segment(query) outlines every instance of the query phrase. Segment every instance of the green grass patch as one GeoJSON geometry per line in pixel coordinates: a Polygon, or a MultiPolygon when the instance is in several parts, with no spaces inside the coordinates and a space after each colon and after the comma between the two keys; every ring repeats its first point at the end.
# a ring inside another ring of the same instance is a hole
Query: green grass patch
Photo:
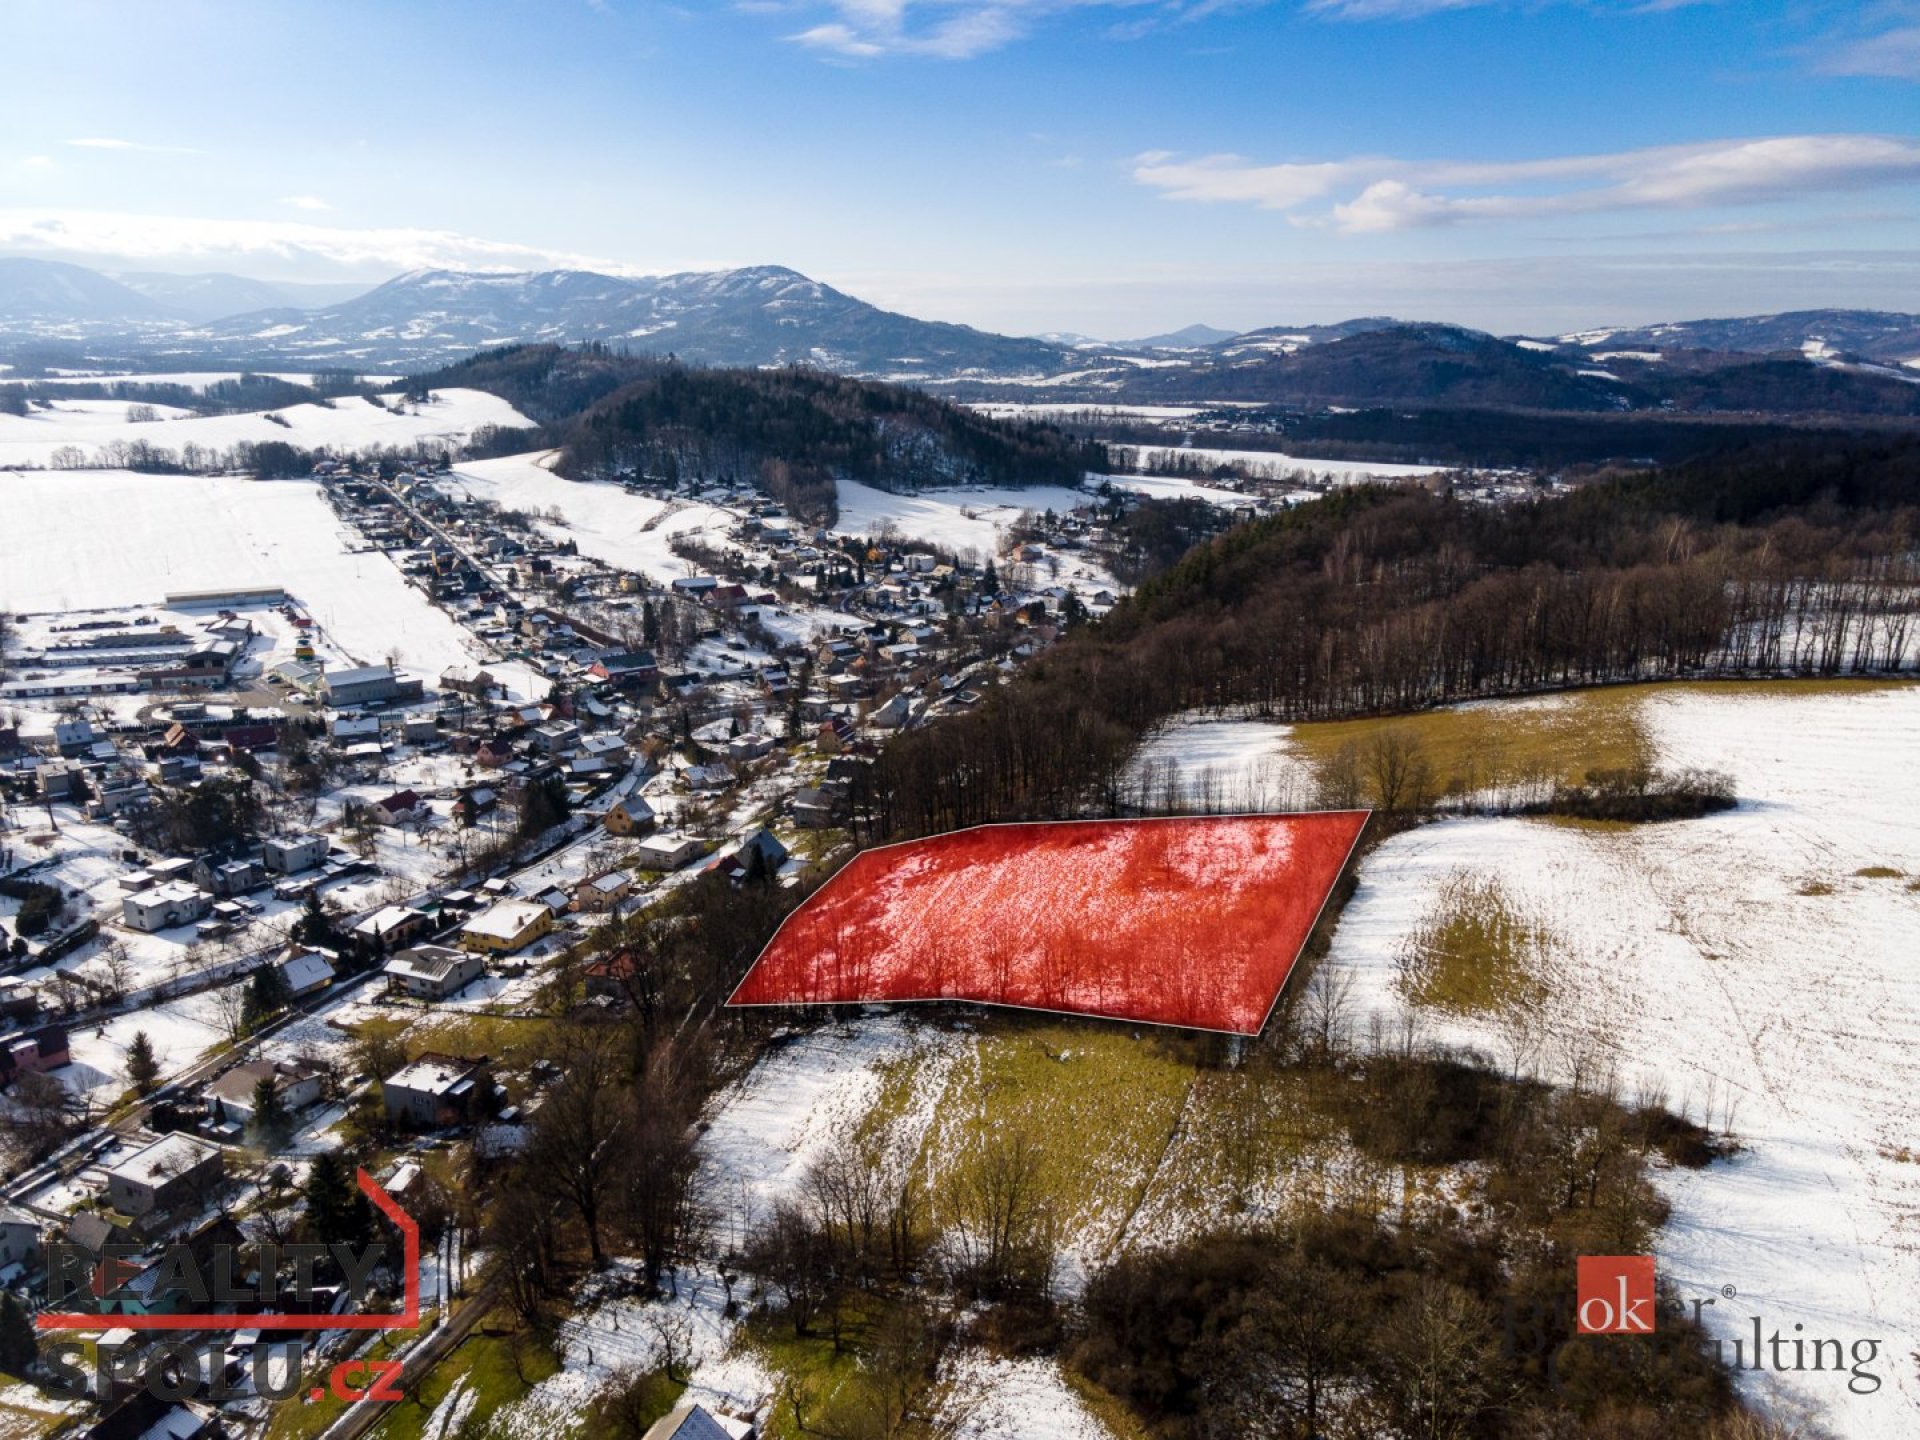
{"type": "Polygon", "coordinates": [[[1543,975],[1556,941],[1545,923],[1522,912],[1496,880],[1458,871],[1443,884],[1437,904],[1408,937],[1399,958],[1398,987],[1410,1002],[1455,1014],[1487,1014],[1536,1005],[1547,993],[1543,975]]]}
{"type": "Polygon", "coordinates": [[[1195,1066],[1169,1052],[1161,1042],[1122,1026],[1010,1018],[975,1038],[974,1065],[958,1062],[921,1156],[936,1226],[954,1223],[961,1210],[960,1194],[983,1159],[1009,1136],[1022,1135],[1040,1152],[1040,1186],[1055,1223],[1064,1231],[1111,1240],[1141,1199],[1173,1137],[1195,1079],[1195,1066]]]}
{"type": "Polygon", "coordinates": [[[1392,716],[1298,725],[1289,732],[1292,743],[1322,773],[1346,746],[1363,755],[1380,736],[1397,732],[1412,740],[1431,771],[1438,793],[1451,796],[1487,787],[1526,784],[1580,783],[1591,769],[1630,769],[1655,763],[1652,742],[1639,717],[1640,703],[1654,687],[1631,686],[1392,716]]]}
{"type": "Polygon", "coordinates": [[[479,1013],[443,1016],[435,1015],[414,1024],[407,1033],[408,1052],[416,1054],[431,1051],[463,1056],[487,1055],[498,1068],[521,1068],[552,1052],[551,1034],[555,1021],[543,1016],[524,1017],[479,1013]]]}
{"type": "Polygon", "coordinates": [[[371,1433],[380,1440],[420,1440],[437,1408],[452,1397],[465,1408],[468,1394],[475,1396],[460,1425],[445,1430],[445,1440],[486,1435],[498,1410],[526,1396],[536,1384],[557,1372],[561,1366],[549,1341],[538,1335],[486,1334],[476,1330],[426,1375],[404,1401],[394,1404],[371,1433]],[[520,1348],[517,1369],[513,1352],[516,1342],[520,1348]]]}
{"type": "Polygon", "coordinates": [[[781,1380],[762,1433],[765,1440],[807,1440],[818,1435],[821,1421],[843,1398],[843,1389],[860,1384],[861,1368],[853,1343],[866,1327],[861,1316],[843,1316],[843,1333],[850,1343],[838,1349],[826,1334],[797,1335],[784,1315],[756,1310],[742,1325],[736,1342],[781,1380]]]}

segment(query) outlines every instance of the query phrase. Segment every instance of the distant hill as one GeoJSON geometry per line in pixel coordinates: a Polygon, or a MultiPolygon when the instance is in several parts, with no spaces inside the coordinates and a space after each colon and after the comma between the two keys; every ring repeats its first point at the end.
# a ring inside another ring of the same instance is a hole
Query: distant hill
{"type": "Polygon", "coordinates": [[[1634,328],[1589,330],[1557,337],[1560,342],[1591,350],[1703,350],[1760,354],[1791,350],[1821,356],[1848,356],[1898,365],[1920,359],[1920,316],[1906,313],[1839,309],[1820,309],[1757,316],[1664,323],[1634,328]]]}
{"type": "Polygon", "coordinates": [[[1126,349],[1198,349],[1233,339],[1238,332],[1216,328],[1202,324],[1192,324],[1181,329],[1121,343],[1126,349]]]}
{"type": "Polygon", "coordinates": [[[1544,337],[1498,337],[1456,325],[1367,316],[1329,324],[1263,327],[1234,335],[1198,325],[1120,345],[1064,333],[1016,338],[884,310],[787,268],[770,266],[636,278],[579,270],[509,273],[420,270],[316,309],[314,287],[276,286],[229,275],[112,277],[57,261],[0,259],[0,358],[30,373],[36,368],[426,371],[502,345],[595,343],[615,350],[727,368],[803,365],[826,372],[911,383],[955,399],[1075,403],[1236,401],[1295,408],[1403,406],[1589,414],[1740,415],[1785,420],[1821,415],[1910,418],[1920,413],[1920,316],[1831,309],[1544,337]],[[239,312],[208,319],[209,312],[243,302],[239,312]]]}
{"type": "MultiPolygon", "coordinates": [[[[621,355],[600,346],[574,349],[542,345],[488,353],[414,382],[427,387],[472,387],[495,393],[544,426],[540,441],[561,448],[560,472],[581,478],[746,480],[808,518],[831,518],[836,480],[850,479],[897,491],[946,485],[1078,486],[1086,472],[1105,468],[1104,448],[1071,440],[1047,424],[995,420],[908,386],[832,375],[809,368],[699,368],[664,359],[621,355]]],[[[513,436],[516,447],[536,437],[513,436]]]]}
{"type": "Polygon", "coordinates": [[[1043,377],[1064,367],[1066,352],[1059,346],[889,313],[786,268],[767,266],[636,279],[585,271],[491,274],[437,270],[411,272],[343,304],[299,314],[274,308],[235,316],[210,326],[198,343],[213,348],[264,350],[292,362],[320,355],[362,363],[419,367],[499,344],[592,341],[714,365],[810,364],[833,372],[888,375],[909,379],[975,372],[1043,377]]]}
{"type": "Polygon", "coordinates": [[[163,325],[177,318],[165,305],[135,289],[94,270],[61,262],[21,257],[0,257],[0,326],[33,334],[97,332],[118,327],[131,328],[163,325]]]}
{"type": "Polygon", "coordinates": [[[198,325],[240,312],[277,307],[297,307],[300,303],[292,292],[269,283],[229,274],[213,273],[184,275],[156,272],[121,273],[112,278],[185,320],[198,325]]]}

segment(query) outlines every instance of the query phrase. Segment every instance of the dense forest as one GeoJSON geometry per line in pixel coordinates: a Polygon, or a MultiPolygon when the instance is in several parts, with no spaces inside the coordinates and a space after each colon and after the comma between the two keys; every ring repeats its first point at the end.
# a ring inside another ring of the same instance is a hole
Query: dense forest
{"type": "MultiPolygon", "coordinates": [[[[913,389],[803,369],[703,369],[667,359],[621,355],[598,345],[571,349],[541,345],[487,353],[413,383],[417,387],[462,385],[485,389],[507,400],[546,427],[541,441],[562,448],[561,472],[583,478],[751,480],[807,518],[828,519],[833,515],[835,479],[851,479],[893,490],[946,485],[1078,485],[1084,473],[1106,467],[1103,446],[1069,439],[1049,425],[996,421],[913,389]]],[[[511,443],[524,449],[529,437],[512,436],[511,443]]]]}
{"type": "Polygon", "coordinates": [[[1911,667],[1920,590],[1920,439],[1779,442],[1663,470],[1638,472],[1521,505],[1494,508],[1416,489],[1355,488],[1225,533],[1145,584],[1100,624],[1076,630],[974,712],[901,738],[882,755],[869,798],[875,836],[929,833],[967,824],[1121,808],[1124,770],[1140,736],[1156,722],[1188,708],[1238,707],[1286,721],[1401,712],[1478,697],[1637,680],[1789,673],[1881,672],[1911,667]]]}

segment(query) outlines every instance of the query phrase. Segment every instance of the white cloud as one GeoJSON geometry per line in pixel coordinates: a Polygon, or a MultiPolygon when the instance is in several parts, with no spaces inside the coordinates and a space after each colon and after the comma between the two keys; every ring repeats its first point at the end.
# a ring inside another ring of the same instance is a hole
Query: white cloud
{"type": "Polygon", "coordinates": [[[155,144],[110,137],[69,138],[64,143],[71,147],[112,151],[175,154],[193,154],[198,152],[182,147],[155,144]]]}
{"type": "Polygon", "coordinates": [[[1259,165],[1230,154],[1183,159],[1154,151],[1136,158],[1134,180],[1182,201],[1247,204],[1287,212],[1297,225],[1329,225],[1348,232],[1378,232],[1463,223],[1647,209],[1681,210],[1794,199],[1920,182],[1920,142],[1903,137],[1838,134],[1731,140],[1517,162],[1415,162],[1375,156],[1328,162],[1259,165]],[[1332,201],[1327,208],[1305,208],[1317,201],[1332,201]]]}
{"type": "Polygon", "coordinates": [[[1258,3],[1263,0],[825,0],[834,17],[801,30],[788,38],[809,48],[849,58],[870,59],[893,54],[958,60],[972,58],[1001,48],[1026,34],[1037,20],[1074,9],[1128,9],[1150,12],[1157,20],[1174,21],[1258,3]]]}
{"type": "Polygon", "coordinates": [[[1479,7],[1500,2],[1498,0],[1308,0],[1304,8],[1309,12],[1347,20],[1413,19],[1448,11],[1479,7]]]}
{"type": "Polygon", "coordinates": [[[0,250],[107,259],[224,266],[252,264],[290,273],[297,270],[313,278],[346,272],[362,274],[421,268],[451,268],[498,271],[549,268],[584,268],[610,273],[635,273],[635,267],[602,258],[424,228],[343,228],[291,220],[232,220],[95,211],[14,210],[0,210],[0,250]]]}
{"type": "Polygon", "coordinates": [[[321,198],[310,195],[289,195],[281,198],[280,203],[300,210],[317,212],[331,210],[331,206],[321,198]]]}
{"type": "Polygon", "coordinates": [[[1899,27],[1839,46],[1822,58],[1818,67],[1826,74],[1920,80],[1920,24],[1899,27]]]}

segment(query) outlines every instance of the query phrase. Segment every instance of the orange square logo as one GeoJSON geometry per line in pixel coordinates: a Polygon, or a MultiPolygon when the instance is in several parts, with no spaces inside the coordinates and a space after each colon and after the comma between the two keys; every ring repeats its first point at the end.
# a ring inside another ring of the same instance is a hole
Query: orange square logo
{"type": "Polygon", "coordinates": [[[1654,1258],[1650,1256],[1578,1256],[1577,1261],[1577,1332],[1585,1335],[1648,1334],[1654,1333],[1656,1300],[1654,1258]]]}

